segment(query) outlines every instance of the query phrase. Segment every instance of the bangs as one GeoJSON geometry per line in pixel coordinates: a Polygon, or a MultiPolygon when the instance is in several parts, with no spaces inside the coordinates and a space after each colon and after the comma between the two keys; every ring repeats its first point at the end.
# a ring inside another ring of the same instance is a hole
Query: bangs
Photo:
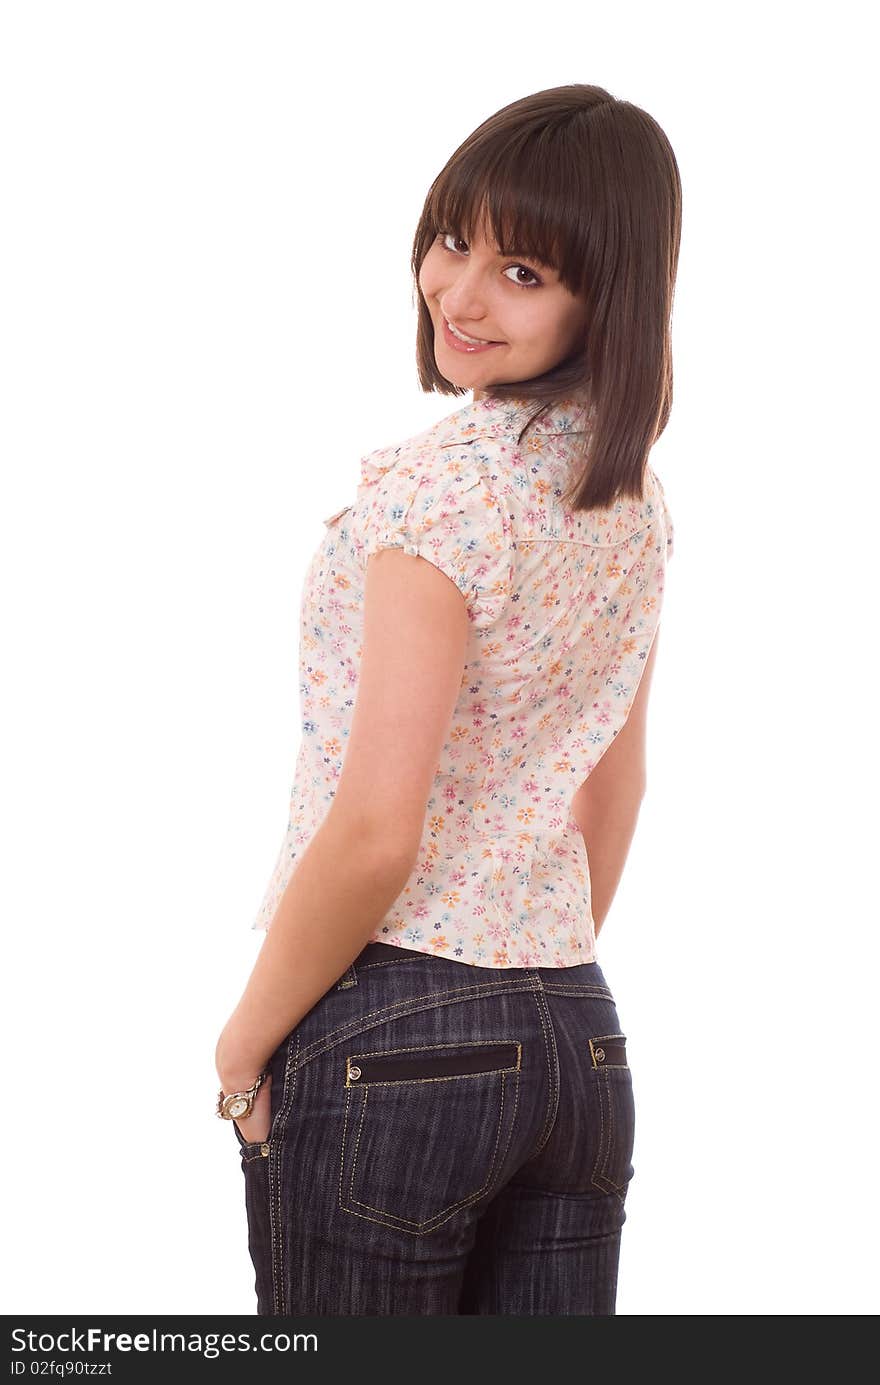
{"type": "Polygon", "coordinates": [[[583,292],[584,252],[582,219],[576,209],[583,206],[583,169],[579,177],[559,131],[552,140],[545,129],[517,142],[506,138],[502,150],[475,147],[458,153],[434,183],[424,210],[433,235],[448,231],[470,242],[480,232],[503,256],[525,258],[555,272],[573,293],[583,292]]]}

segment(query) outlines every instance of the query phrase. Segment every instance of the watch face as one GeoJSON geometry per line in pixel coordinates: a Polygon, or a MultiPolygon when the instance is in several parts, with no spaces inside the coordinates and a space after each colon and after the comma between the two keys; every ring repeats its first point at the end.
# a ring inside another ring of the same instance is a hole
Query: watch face
{"type": "Polygon", "coordinates": [[[229,1102],[226,1109],[231,1118],[236,1119],[246,1114],[248,1110],[248,1102],[246,1097],[237,1097],[229,1102]]]}

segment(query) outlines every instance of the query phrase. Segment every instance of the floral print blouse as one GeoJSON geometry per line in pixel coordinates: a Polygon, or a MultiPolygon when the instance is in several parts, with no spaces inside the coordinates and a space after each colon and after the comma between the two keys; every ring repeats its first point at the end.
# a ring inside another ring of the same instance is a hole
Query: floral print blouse
{"type": "Polygon", "coordinates": [[[570,809],[573,797],[625,723],[659,622],[673,530],[661,483],[649,465],[641,504],[628,498],[603,509],[574,512],[559,500],[575,448],[590,422],[589,406],[575,398],[552,405],[517,444],[518,433],[539,405],[533,400],[481,398],[416,435],[363,456],[355,499],[325,520],[325,533],[306,571],[301,600],[299,657],[302,728],[286,832],[253,929],[268,929],[296,863],[330,806],[342,771],[357,691],[366,561],[379,548],[396,545],[435,564],[456,583],[468,604],[469,640],[459,698],[433,781],[418,856],[409,881],[369,938],[486,968],[569,967],[597,959],[587,849],[570,809]]]}

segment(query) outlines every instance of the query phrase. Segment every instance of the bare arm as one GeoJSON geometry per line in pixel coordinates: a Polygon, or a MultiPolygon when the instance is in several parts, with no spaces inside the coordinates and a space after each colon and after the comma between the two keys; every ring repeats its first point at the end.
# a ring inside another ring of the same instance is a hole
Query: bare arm
{"type": "Polygon", "coordinates": [[[659,632],[655,633],[636,695],[625,724],[573,799],[572,812],[584,838],[589,860],[593,916],[597,936],[607,915],[620,881],[636,827],[641,803],[646,787],[646,732],[647,706],[659,632]]]}
{"type": "MultiPolygon", "coordinates": [[[[469,630],[465,599],[449,577],[425,560],[392,548],[369,558],[365,590],[364,644],[351,734],[333,802],[302,856],[285,889],[242,996],[217,1043],[216,1064],[225,1092],[248,1087],[285,1035],[298,1024],[357,955],[402,890],[416,862],[435,770],[453,717],[463,675],[469,630]]],[[[246,1138],[265,1138],[253,1119],[239,1125],[246,1138]]],[[[265,1123],[265,1099],[258,1118],[265,1123]]]]}

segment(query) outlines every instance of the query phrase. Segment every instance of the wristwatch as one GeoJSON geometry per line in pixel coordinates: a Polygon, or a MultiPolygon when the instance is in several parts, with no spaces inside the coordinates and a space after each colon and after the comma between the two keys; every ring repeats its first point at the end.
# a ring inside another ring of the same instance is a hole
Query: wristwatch
{"type": "Polygon", "coordinates": [[[251,1113],[257,1093],[265,1080],[270,1074],[268,1069],[260,1073],[251,1087],[244,1091],[225,1094],[221,1089],[219,1093],[216,1113],[218,1117],[230,1120],[238,1120],[251,1113]]]}

